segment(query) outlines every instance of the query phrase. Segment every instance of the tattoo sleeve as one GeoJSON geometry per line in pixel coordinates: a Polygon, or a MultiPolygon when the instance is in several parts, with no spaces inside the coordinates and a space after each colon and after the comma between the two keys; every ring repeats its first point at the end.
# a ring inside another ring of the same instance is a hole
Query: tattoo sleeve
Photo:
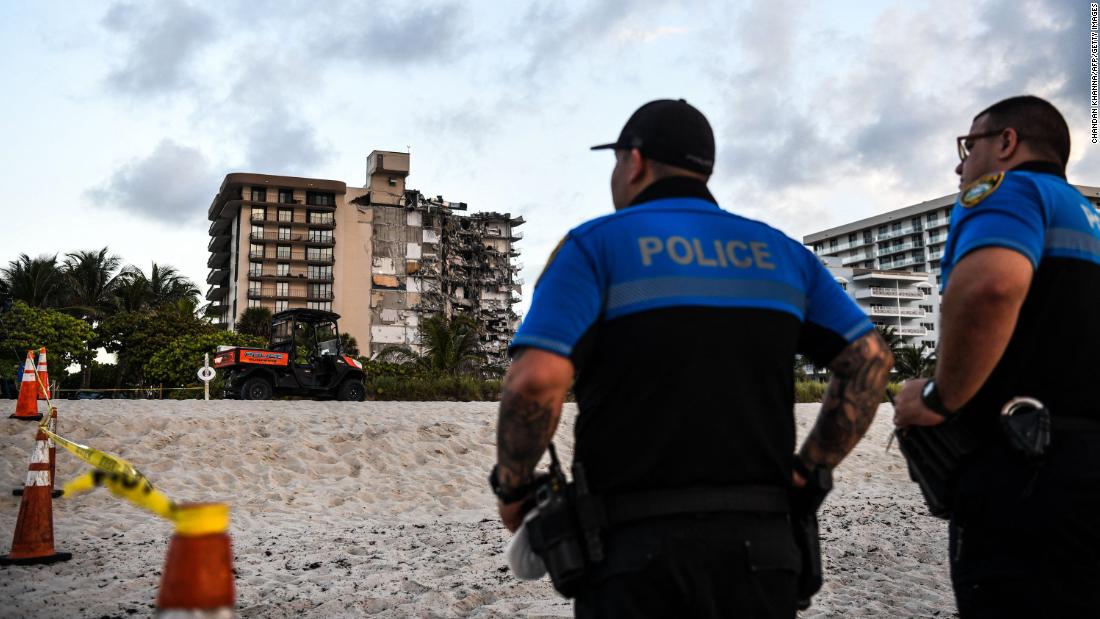
{"type": "Polygon", "coordinates": [[[852,450],[868,429],[880,404],[894,359],[885,342],[877,331],[873,331],[846,347],[830,365],[833,375],[828,385],[816,423],[802,445],[799,456],[808,466],[835,467],[852,450]]]}
{"type": "Polygon", "coordinates": [[[498,480],[506,488],[515,488],[531,480],[536,465],[549,444],[557,426],[560,416],[561,402],[551,397],[544,401],[516,391],[505,388],[502,394],[499,414],[497,442],[499,472],[498,480]]]}

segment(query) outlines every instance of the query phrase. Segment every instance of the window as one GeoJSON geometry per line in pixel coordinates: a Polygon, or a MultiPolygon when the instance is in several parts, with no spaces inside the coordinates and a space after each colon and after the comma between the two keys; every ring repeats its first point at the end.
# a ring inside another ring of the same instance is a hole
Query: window
{"type": "Polygon", "coordinates": [[[247,307],[251,308],[256,307],[262,307],[261,303],[259,299],[255,299],[250,298],[248,301],[247,307]]]}
{"type": "Polygon", "coordinates": [[[853,233],[848,235],[848,242],[849,244],[854,243],[856,242],[856,238],[857,238],[856,234],[853,233]]]}
{"type": "Polygon", "coordinates": [[[293,209],[284,209],[280,208],[278,211],[278,222],[293,222],[293,209]]]}
{"type": "Polygon", "coordinates": [[[308,214],[308,222],[311,224],[334,224],[334,214],[330,212],[324,212],[310,211],[308,214]]]}
{"type": "Polygon", "coordinates": [[[287,263],[278,263],[277,266],[276,275],[282,277],[289,276],[289,268],[291,266],[287,263]]]}
{"type": "Polygon", "coordinates": [[[332,248],[327,248],[309,247],[307,250],[307,260],[314,261],[331,261],[333,254],[332,248]]]}
{"type": "Polygon", "coordinates": [[[335,206],[335,194],[324,192],[315,192],[311,191],[307,193],[307,204],[321,206],[335,206]]]}
{"type": "Polygon", "coordinates": [[[289,282],[276,282],[276,296],[284,297],[289,296],[289,282]]]}
{"type": "Polygon", "coordinates": [[[328,243],[333,241],[333,230],[309,230],[309,241],[314,242],[323,242],[328,243]]]}
{"type": "Polygon", "coordinates": [[[260,282],[250,282],[248,292],[249,296],[257,296],[261,295],[261,287],[260,282]]]}
{"type": "Polygon", "coordinates": [[[251,239],[256,240],[262,240],[263,238],[264,229],[262,225],[251,225],[250,235],[251,239]]]}
{"type": "Polygon", "coordinates": [[[249,256],[255,258],[264,258],[264,245],[257,243],[250,243],[249,250],[249,256]]]}
{"type": "Polygon", "coordinates": [[[332,311],[332,303],[329,301],[319,302],[321,301],[309,301],[306,306],[310,309],[314,309],[328,311],[332,311]]]}
{"type": "Polygon", "coordinates": [[[925,328],[925,329],[929,331],[933,331],[934,329],[934,323],[921,323],[921,326],[925,328]]]}
{"type": "Polygon", "coordinates": [[[266,217],[266,207],[255,207],[255,206],[251,208],[251,219],[255,221],[263,221],[266,217]]]}
{"type": "Polygon", "coordinates": [[[886,233],[887,231],[887,226],[883,225],[882,225],[878,227],[878,232],[880,235],[886,233]]]}
{"type": "Polygon", "coordinates": [[[251,189],[250,200],[254,202],[266,202],[266,188],[261,188],[253,187],[251,189]]]}
{"type": "Polygon", "coordinates": [[[287,241],[291,240],[291,228],[288,226],[280,226],[278,230],[278,240],[283,240],[287,241]]]}
{"type": "Polygon", "coordinates": [[[258,277],[262,276],[262,263],[256,262],[250,262],[249,265],[249,277],[258,277]]]}
{"type": "Polygon", "coordinates": [[[874,267],[874,262],[872,261],[866,261],[864,264],[864,268],[871,269],[875,268],[874,267]]]}
{"type": "Polygon", "coordinates": [[[829,249],[833,249],[837,248],[838,244],[838,239],[834,238],[829,240],[829,249]]]}
{"type": "Polygon", "coordinates": [[[332,272],[333,268],[332,266],[309,265],[308,270],[308,278],[314,280],[331,280],[333,276],[332,272]]]}
{"type": "Polygon", "coordinates": [[[288,301],[284,300],[277,300],[275,303],[275,313],[284,311],[288,309],[288,301]]]}
{"type": "Polygon", "coordinates": [[[291,250],[290,246],[286,245],[278,245],[277,248],[276,258],[280,260],[289,260],[291,257],[291,250]]]}
{"type": "Polygon", "coordinates": [[[278,202],[284,204],[288,204],[293,203],[293,191],[289,189],[279,189],[278,194],[278,202]]]}
{"type": "Polygon", "coordinates": [[[332,299],[332,284],[310,284],[309,297],[316,299],[332,299]]]}

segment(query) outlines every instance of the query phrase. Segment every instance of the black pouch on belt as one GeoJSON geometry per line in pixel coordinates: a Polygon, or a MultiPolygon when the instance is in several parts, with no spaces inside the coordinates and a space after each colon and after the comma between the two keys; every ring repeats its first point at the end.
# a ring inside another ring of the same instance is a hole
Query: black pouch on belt
{"type": "Polygon", "coordinates": [[[1011,400],[1003,407],[1000,417],[1001,428],[1010,446],[1029,461],[1038,462],[1045,456],[1051,442],[1051,418],[1049,410],[1038,400],[1026,397],[1018,397],[1011,400]]]}

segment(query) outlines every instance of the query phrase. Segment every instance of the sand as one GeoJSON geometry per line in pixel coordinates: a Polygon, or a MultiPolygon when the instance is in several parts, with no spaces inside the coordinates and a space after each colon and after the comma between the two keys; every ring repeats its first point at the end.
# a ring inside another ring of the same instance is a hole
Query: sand
{"type": "MultiPolygon", "coordinates": [[[[506,569],[502,554],[509,536],[496,519],[495,504],[484,479],[495,458],[496,403],[101,401],[59,401],[61,435],[126,458],[175,501],[225,501],[231,505],[238,617],[455,617],[572,616],[571,602],[558,597],[547,581],[519,582],[506,569]]],[[[928,516],[896,448],[884,453],[892,413],[884,404],[867,438],[836,472],[837,489],[828,499],[821,519],[827,583],[803,617],[955,617],[946,561],[946,525],[928,516]]],[[[172,525],[99,489],[92,494],[54,501],[56,548],[75,554],[70,562],[46,566],[0,568],[0,617],[125,617],[151,615],[172,525]]],[[[0,433],[0,553],[8,550],[20,502],[7,489],[21,486],[33,443],[33,423],[3,420],[0,433]]],[[[575,407],[567,405],[556,442],[566,459],[571,453],[575,407]]],[[[88,469],[85,465],[59,449],[58,478],[63,483],[88,469]]],[[[801,434],[812,424],[817,405],[798,405],[796,414],[801,434]]]]}

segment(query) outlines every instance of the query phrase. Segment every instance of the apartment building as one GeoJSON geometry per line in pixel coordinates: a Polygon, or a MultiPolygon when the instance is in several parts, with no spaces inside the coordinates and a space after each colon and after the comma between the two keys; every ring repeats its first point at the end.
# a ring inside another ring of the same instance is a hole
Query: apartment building
{"type": "MultiPolygon", "coordinates": [[[[942,280],[940,262],[942,258],[952,211],[958,194],[954,193],[931,200],[807,235],[802,240],[820,258],[834,258],[840,261],[838,266],[831,260],[827,268],[871,272],[908,272],[928,279],[932,293],[924,292],[924,298],[918,300],[912,290],[907,293],[921,305],[933,308],[920,318],[922,324],[931,325],[927,334],[910,336],[926,342],[935,342],[935,332],[939,323],[939,300],[938,293],[942,280]]],[[[1084,195],[1100,209],[1100,187],[1074,185],[1084,195]]],[[[870,309],[870,301],[889,303],[891,297],[868,297],[856,300],[866,309],[870,309]]],[[[834,270],[834,276],[847,277],[844,273],[834,270]]],[[[872,320],[880,322],[878,318],[872,313],[872,320]]],[[[912,331],[915,335],[918,330],[914,327],[912,331]]]]}
{"type": "Polygon", "coordinates": [[[467,204],[429,197],[405,186],[409,170],[409,154],[374,150],[367,159],[367,182],[359,189],[339,181],[248,173],[227,174],[210,207],[208,298],[217,321],[231,329],[246,307],[264,306],[275,312],[300,306],[334,311],[342,315],[341,328],[355,337],[364,354],[373,354],[390,345],[420,346],[418,325],[423,316],[440,311],[448,316],[466,313],[480,324],[483,351],[494,361],[503,361],[519,317],[510,309],[519,299],[520,285],[512,259],[520,254],[513,244],[523,236],[513,230],[525,222],[506,213],[476,213],[466,216],[467,204]]]}
{"type": "Polygon", "coordinates": [[[838,257],[818,257],[834,278],[866,313],[876,325],[891,328],[907,344],[934,349],[937,339],[939,296],[938,289],[933,284],[931,274],[926,273],[896,270],[879,270],[844,266],[838,257]]]}

